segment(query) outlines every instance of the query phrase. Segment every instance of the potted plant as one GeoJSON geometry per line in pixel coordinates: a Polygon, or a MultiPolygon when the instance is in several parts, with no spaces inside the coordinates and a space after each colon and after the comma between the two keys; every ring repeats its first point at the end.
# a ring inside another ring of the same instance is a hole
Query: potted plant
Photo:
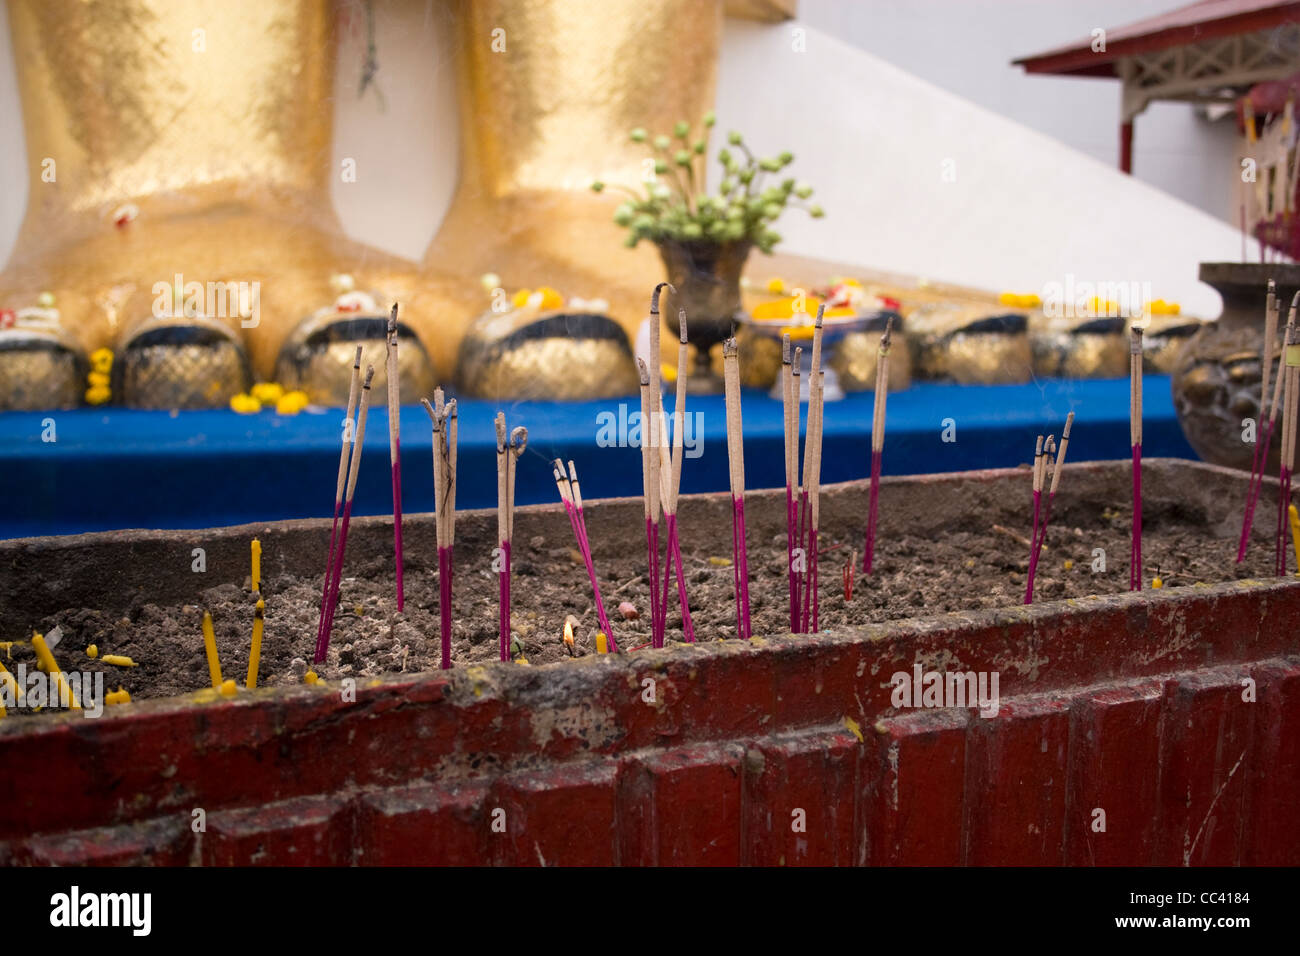
{"type": "MultiPolygon", "coordinates": [[[[629,132],[632,142],[648,144],[650,152],[640,190],[617,184],[630,197],[615,210],[614,221],[628,231],[625,243],[630,249],[645,239],[656,244],[676,293],[667,310],[669,325],[677,332],[677,308],[687,311],[689,340],[697,353],[697,368],[692,371],[692,383],[720,391],[720,382],[710,369],[709,348],[728,336],[741,306],[740,275],[753,247],[770,254],[782,238],[773,226],[788,206],[804,208],[814,219],[824,216],[822,208],[809,202],[813,189],[782,173],[795,159],[789,151],[770,157],[755,157],[739,132],[728,133],[728,145],[716,154],[723,171],[715,192],[708,192],[705,185],[707,137],[716,120],[711,112],[704,117],[698,132],[686,121],[677,122],[671,135],[651,135],[640,127],[629,132]]],[[[597,180],[591,189],[601,192],[607,185],[597,180]]]]}

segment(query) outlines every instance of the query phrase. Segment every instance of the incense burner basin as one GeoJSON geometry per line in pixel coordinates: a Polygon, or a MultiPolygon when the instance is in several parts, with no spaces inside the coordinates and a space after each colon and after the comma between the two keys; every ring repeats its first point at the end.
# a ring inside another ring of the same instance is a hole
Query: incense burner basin
{"type": "MultiPolygon", "coordinates": [[[[879,570],[858,580],[858,608],[935,583],[910,615],[799,636],[756,625],[753,640],[720,640],[732,607],[699,608],[699,644],[639,649],[625,630],[621,654],[545,657],[532,637],[531,664],[490,663],[465,644],[452,670],[366,676],[325,670],[317,685],[289,681],[224,698],[208,690],[150,699],[139,682],[133,703],[109,706],[98,719],[49,710],[0,718],[0,865],[495,864],[702,865],[1298,865],[1300,822],[1294,808],[1300,752],[1300,579],[1210,580],[1200,587],[1186,565],[1219,554],[1230,578],[1245,474],[1204,464],[1155,458],[1144,465],[1151,558],[1164,566],[1165,589],[1124,593],[1126,531],[1098,516],[1128,500],[1127,462],[1067,463],[1039,576],[1057,589],[1029,608],[1018,603],[1016,542],[987,528],[1023,512],[1029,474],[1022,469],[882,479],[879,570]],[[913,568],[920,547],[951,538],[954,558],[913,568]],[[1002,599],[962,578],[989,564],[1002,599]],[[1104,835],[1093,828],[1092,807],[1112,808],[1104,835]],[[791,831],[792,807],[807,811],[806,832],[791,831]],[[972,689],[969,699],[931,692],[936,686],[972,689]],[[1192,544],[1161,536],[1180,522],[1192,544]],[[207,829],[196,834],[192,809],[202,807],[207,829]],[[1069,578],[1060,559],[1077,556],[1069,578]]],[[[248,539],[261,538],[269,661],[292,599],[290,569],[309,568],[311,592],[331,522],[312,520],[199,531],[139,531],[1,542],[0,631],[16,636],[73,606],[57,651],[65,671],[95,618],[130,631],[209,586],[236,592],[248,571],[248,539]],[[204,576],[190,566],[196,541],[207,550],[204,576]]],[[[782,605],[785,579],[764,567],[786,520],[784,489],[747,494],[753,599],[782,605]]],[[[618,498],[585,505],[597,568],[608,574],[621,554],[644,553],[642,502],[618,498]]],[[[414,514],[407,525],[407,618],[390,623],[399,642],[412,642],[433,544],[432,515],[414,514]]],[[[496,581],[481,570],[497,540],[495,512],[465,511],[457,527],[461,579],[495,595],[496,581]]],[[[516,520],[517,568],[572,532],[560,505],[520,508],[516,520]]],[[[826,541],[860,540],[866,481],[826,487],[820,517],[826,541]]],[[[726,494],[683,496],[679,513],[687,544],[724,539],[733,508],[726,494]]],[[[350,553],[375,555],[391,544],[392,523],[381,517],[354,520],[350,553]]],[[[182,643],[195,688],[205,681],[200,638],[187,627],[157,640],[182,643]]],[[[824,558],[823,619],[836,612],[839,570],[824,558]]],[[[111,684],[152,681],[150,649],[140,649],[141,667],[114,673],[111,684]]],[[[582,569],[548,568],[545,578],[586,579],[582,569]]],[[[460,613],[476,618],[482,595],[466,594],[460,613]]],[[[1254,551],[1272,553],[1259,529],[1254,551]]],[[[297,626],[311,642],[309,612],[297,626]]]]}
{"type": "MultiPolygon", "coordinates": [[[[1274,354],[1280,356],[1282,336],[1291,299],[1300,286],[1300,265],[1225,263],[1206,263],[1200,265],[1200,278],[1223,296],[1224,310],[1217,322],[1208,323],[1188,340],[1174,363],[1172,388],[1179,422],[1190,444],[1205,461],[1250,470],[1257,446],[1250,441],[1253,435],[1263,440],[1260,401],[1267,282],[1274,279],[1281,308],[1274,354]]],[[[1268,471],[1275,474],[1279,464],[1279,441],[1271,443],[1268,471]]],[[[1270,376],[1270,393],[1277,373],[1279,359],[1275,358],[1270,376]]]]}

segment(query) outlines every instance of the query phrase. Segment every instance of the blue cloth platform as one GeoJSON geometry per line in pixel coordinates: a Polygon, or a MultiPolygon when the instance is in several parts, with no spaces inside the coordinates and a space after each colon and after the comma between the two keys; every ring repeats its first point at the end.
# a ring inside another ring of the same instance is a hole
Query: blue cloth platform
{"type": "MultiPolygon", "coordinates": [[[[153,412],[113,409],[0,414],[0,539],[128,528],[197,528],[332,514],[342,417],[341,410],[308,410],[296,416],[240,415],[227,411],[153,412]]],[[[1031,460],[1035,435],[1060,432],[1067,412],[1077,413],[1068,455],[1071,461],[1128,458],[1128,378],[1115,380],[1049,381],[1003,387],[922,383],[889,396],[884,474],[906,474],[1010,466],[1031,460]],[[951,441],[944,441],[945,419],[952,419],[951,441]]],[[[576,461],[585,499],[641,494],[640,458],[635,442],[638,398],[570,404],[460,401],[458,508],[495,507],[495,413],[502,407],[509,427],[527,426],[530,443],[517,471],[517,503],[558,501],[549,460],[559,457],[576,461]]],[[[822,481],[827,483],[863,477],[869,472],[869,433],[874,396],[863,392],[826,406],[822,481]]],[[[722,491],[729,487],[723,398],[691,397],[683,492],[722,491]]],[[[782,409],[765,391],[745,391],[743,402],[747,488],[784,487],[782,409]]],[[[407,406],[401,416],[404,512],[432,511],[431,432],[428,418],[419,406],[407,406]]],[[[391,512],[387,417],[382,404],[370,411],[354,511],[359,515],[391,512]]],[[[1148,375],[1144,387],[1144,454],[1196,458],[1176,422],[1168,376],[1148,375]]]]}

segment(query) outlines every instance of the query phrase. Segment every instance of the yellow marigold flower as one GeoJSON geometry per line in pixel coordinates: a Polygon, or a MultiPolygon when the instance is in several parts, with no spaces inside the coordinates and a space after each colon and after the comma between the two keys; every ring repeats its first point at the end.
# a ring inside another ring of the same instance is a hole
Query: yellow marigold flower
{"type": "Polygon", "coordinates": [[[95,385],[87,389],[85,393],[85,401],[91,405],[100,405],[108,402],[111,398],[111,394],[110,389],[104,386],[95,385]]]}
{"type": "Polygon", "coordinates": [[[512,305],[518,309],[525,308],[532,293],[530,289],[519,289],[512,297],[512,305]]]}
{"type": "Polygon", "coordinates": [[[114,354],[112,350],[107,348],[100,348],[91,353],[89,357],[92,366],[96,371],[106,373],[110,371],[114,358],[114,354]]]}
{"type": "Polygon", "coordinates": [[[785,285],[784,280],[778,277],[773,277],[767,281],[766,288],[768,292],[779,295],[785,292],[785,285]]]}
{"type": "Polygon", "coordinates": [[[241,393],[234,396],[230,399],[230,407],[232,411],[241,414],[253,414],[261,411],[261,402],[253,396],[246,393],[241,393]]]}
{"type": "Polygon", "coordinates": [[[93,371],[88,374],[88,381],[91,386],[107,388],[110,384],[110,377],[108,373],[93,371]]]}
{"type": "Polygon", "coordinates": [[[271,382],[263,382],[252,385],[251,395],[264,405],[275,404],[283,396],[284,390],[281,385],[271,382]]]}
{"type": "Polygon", "coordinates": [[[540,306],[543,309],[558,309],[563,307],[564,303],[564,298],[558,291],[551,287],[543,286],[536,291],[542,295],[542,300],[540,306]]]}
{"type": "Polygon", "coordinates": [[[276,413],[282,415],[293,415],[297,414],[310,403],[306,392],[295,390],[283,394],[276,403],[276,413]]]}
{"type": "MultiPolygon", "coordinates": [[[[794,308],[799,304],[796,297],[788,297],[760,304],[753,309],[752,316],[755,320],[766,321],[792,318],[796,313],[794,308]]],[[[822,303],[821,297],[813,296],[805,296],[802,303],[804,312],[811,316],[815,316],[817,309],[822,303]]]]}

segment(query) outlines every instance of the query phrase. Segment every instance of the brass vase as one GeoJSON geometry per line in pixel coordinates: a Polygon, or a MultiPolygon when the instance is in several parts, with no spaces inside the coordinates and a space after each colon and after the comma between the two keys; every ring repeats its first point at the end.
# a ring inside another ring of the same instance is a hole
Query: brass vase
{"type": "MultiPolygon", "coordinates": [[[[1201,263],[1199,277],[1222,295],[1225,307],[1217,322],[1208,323],[1187,341],[1174,365],[1172,389],[1178,420],[1190,444],[1205,461],[1249,470],[1256,447],[1243,438],[1248,432],[1244,419],[1255,419],[1257,437],[1263,438],[1260,405],[1265,310],[1268,280],[1276,282],[1280,311],[1274,354],[1280,356],[1283,333],[1291,298],[1300,287],[1300,265],[1225,263],[1201,263]]],[[[1280,442],[1275,439],[1271,446],[1269,470],[1276,471],[1280,442]]],[[[1279,365],[1276,358],[1269,384],[1271,393],[1279,365]]]]}
{"type": "Polygon", "coordinates": [[[679,336],[678,310],[686,310],[688,343],[695,349],[695,366],[690,373],[689,387],[692,392],[703,393],[722,392],[722,378],[713,370],[709,351],[731,335],[742,312],[740,278],[752,246],[748,240],[721,243],[704,240],[682,242],[662,241],[657,244],[669,280],[676,289],[676,294],[669,297],[665,313],[669,327],[679,336]]]}

